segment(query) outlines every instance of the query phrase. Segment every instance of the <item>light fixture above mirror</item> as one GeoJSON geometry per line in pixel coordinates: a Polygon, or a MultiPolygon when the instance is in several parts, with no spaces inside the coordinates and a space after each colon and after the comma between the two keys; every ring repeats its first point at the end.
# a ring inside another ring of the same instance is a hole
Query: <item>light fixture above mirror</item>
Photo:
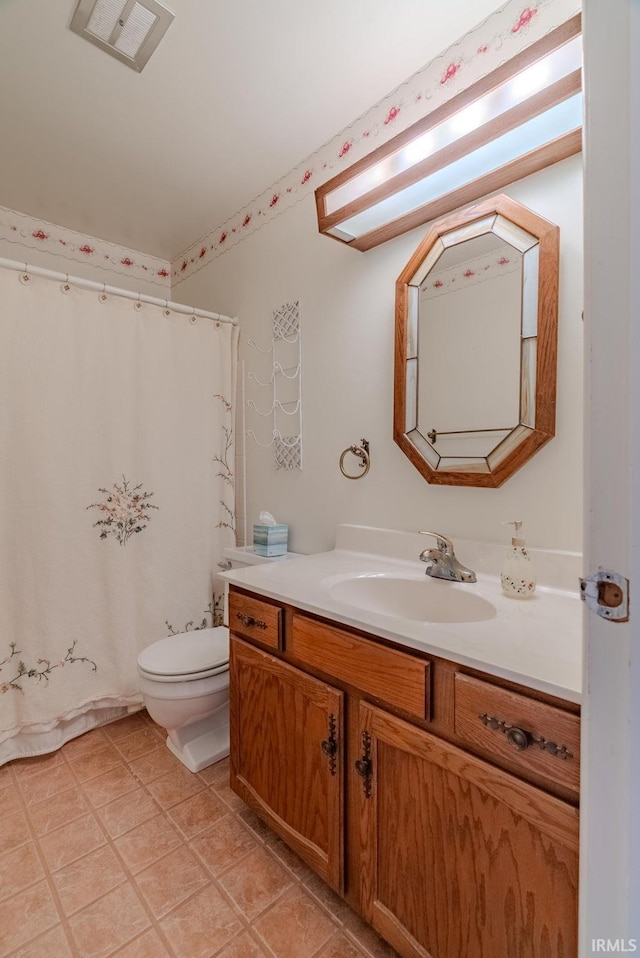
{"type": "Polygon", "coordinates": [[[503,194],[434,222],[396,282],[394,440],[429,483],[498,487],[555,435],[555,414],[559,246],[559,228],[503,194]]]}
{"type": "Polygon", "coordinates": [[[501,188],[521,178],[581,151],[582,145],[582,50],[580,18],[578,14],[532,45],[316,190],[318,230],[355,248],[364,251],[501,188]]]}

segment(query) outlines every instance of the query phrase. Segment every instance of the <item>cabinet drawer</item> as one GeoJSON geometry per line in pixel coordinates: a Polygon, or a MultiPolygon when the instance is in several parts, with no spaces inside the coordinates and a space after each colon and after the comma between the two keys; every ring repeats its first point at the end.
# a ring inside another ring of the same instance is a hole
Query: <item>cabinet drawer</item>
{"type": "Polygon", "coordinates": [[[462,741],[496,762],[529,778],[542,779],[553,785],[557,784],[578,794],[580,759],[580,720],[578,716],[485,681],[458,672],[455,677],[455,732],[462,741]]]}
{"type": "Polygon", "coordinates": [[[229,598],[229,626],[231,632],[249,639],[268,649],[279,650],[282,646],[282,619],[283,611],[280,607],[250,596],[239,594],[230,589],[229,598]]]}
{"type": "Polygon", "coordinates": [[[423,719],[430,719],[430,662],[415,656],[382,646],[377,643],[298,615],[294,614],[291,638],[286,647],[301,663],[330,675],[394,707],[423,719]]]}

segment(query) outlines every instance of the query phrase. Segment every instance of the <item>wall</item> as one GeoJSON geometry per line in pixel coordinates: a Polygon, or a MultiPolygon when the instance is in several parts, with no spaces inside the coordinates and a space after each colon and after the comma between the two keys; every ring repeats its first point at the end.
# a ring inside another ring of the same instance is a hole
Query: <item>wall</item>
{"type": "MultiPolygon", "coordinates": [[[[318,234],[312,195],[173,288],[173,296],[203,308],[213,308],[239,317],[241,328],[240,354],[247,371],[256,368],[259,356],[250,339],[265,348],[270,338],[271,311],[285,302],[300,299],[302,317],[303,471],[275,471],[272,450],[259,448],[250,438],[246,440],[247,514],[250,525],[263,508],[290,525],[290,549],[306,553],[332,548],[336,523],[349,522],[407,530],[433,528],[454,537],[509,541],[502,520],[523,519],[529,544],[553,549],[582,550],[582,158],[578,155],[515,184],[506,192],[561,227],[561,251],[557,436],[498,490],[440,487],[427,484],[392,440],[394,283],[427,227],[421,228],[363,254],[318,234]],[[360,481],[349,481],[341,475],[337,464],[342,450],[364,437],[370,441],[372,464],[369,475],[360,481]]],[[[246,396],[265,406],[265,396],[245,377],[246,396]]],[[[255,413],[245,407],[247,429],[255,424],[255,413]]]]}
{"type": "Polygon", "coordinates": [[[170,282],[170,263],[156,257],[134,250],[122,247],[4,207],[0,207],[0,257],[51,270],[164,299],[171,299],[170,282]]]}

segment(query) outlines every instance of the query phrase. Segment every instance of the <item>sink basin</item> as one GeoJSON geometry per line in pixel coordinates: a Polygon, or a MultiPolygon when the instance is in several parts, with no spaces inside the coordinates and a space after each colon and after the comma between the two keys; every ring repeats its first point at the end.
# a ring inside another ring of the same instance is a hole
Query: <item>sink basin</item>
{"type": "Polygon", "coordinates": [[[359,576],[341,580],[330,587],[329,594],[334,599],[367,611],[417,621],[436,623],[459,623],[484,621],[496,617],[496,609],[489,601],[470,591],[465,591],[466,586],[422,576],[413,578],[380,574],[359,576]]]}

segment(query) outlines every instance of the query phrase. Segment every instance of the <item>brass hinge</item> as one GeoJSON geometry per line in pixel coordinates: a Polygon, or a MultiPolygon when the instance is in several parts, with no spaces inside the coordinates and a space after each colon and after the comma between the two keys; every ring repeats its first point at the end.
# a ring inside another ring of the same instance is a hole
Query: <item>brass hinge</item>
{"type": "Polygon", "coordinates": [[[629,580],[617,573],[604,570],[600,570],[580,580],[580,597],[586,604],[589,610],[602,617],[614,622],[624,622],[629,620],[629,580]]]}

